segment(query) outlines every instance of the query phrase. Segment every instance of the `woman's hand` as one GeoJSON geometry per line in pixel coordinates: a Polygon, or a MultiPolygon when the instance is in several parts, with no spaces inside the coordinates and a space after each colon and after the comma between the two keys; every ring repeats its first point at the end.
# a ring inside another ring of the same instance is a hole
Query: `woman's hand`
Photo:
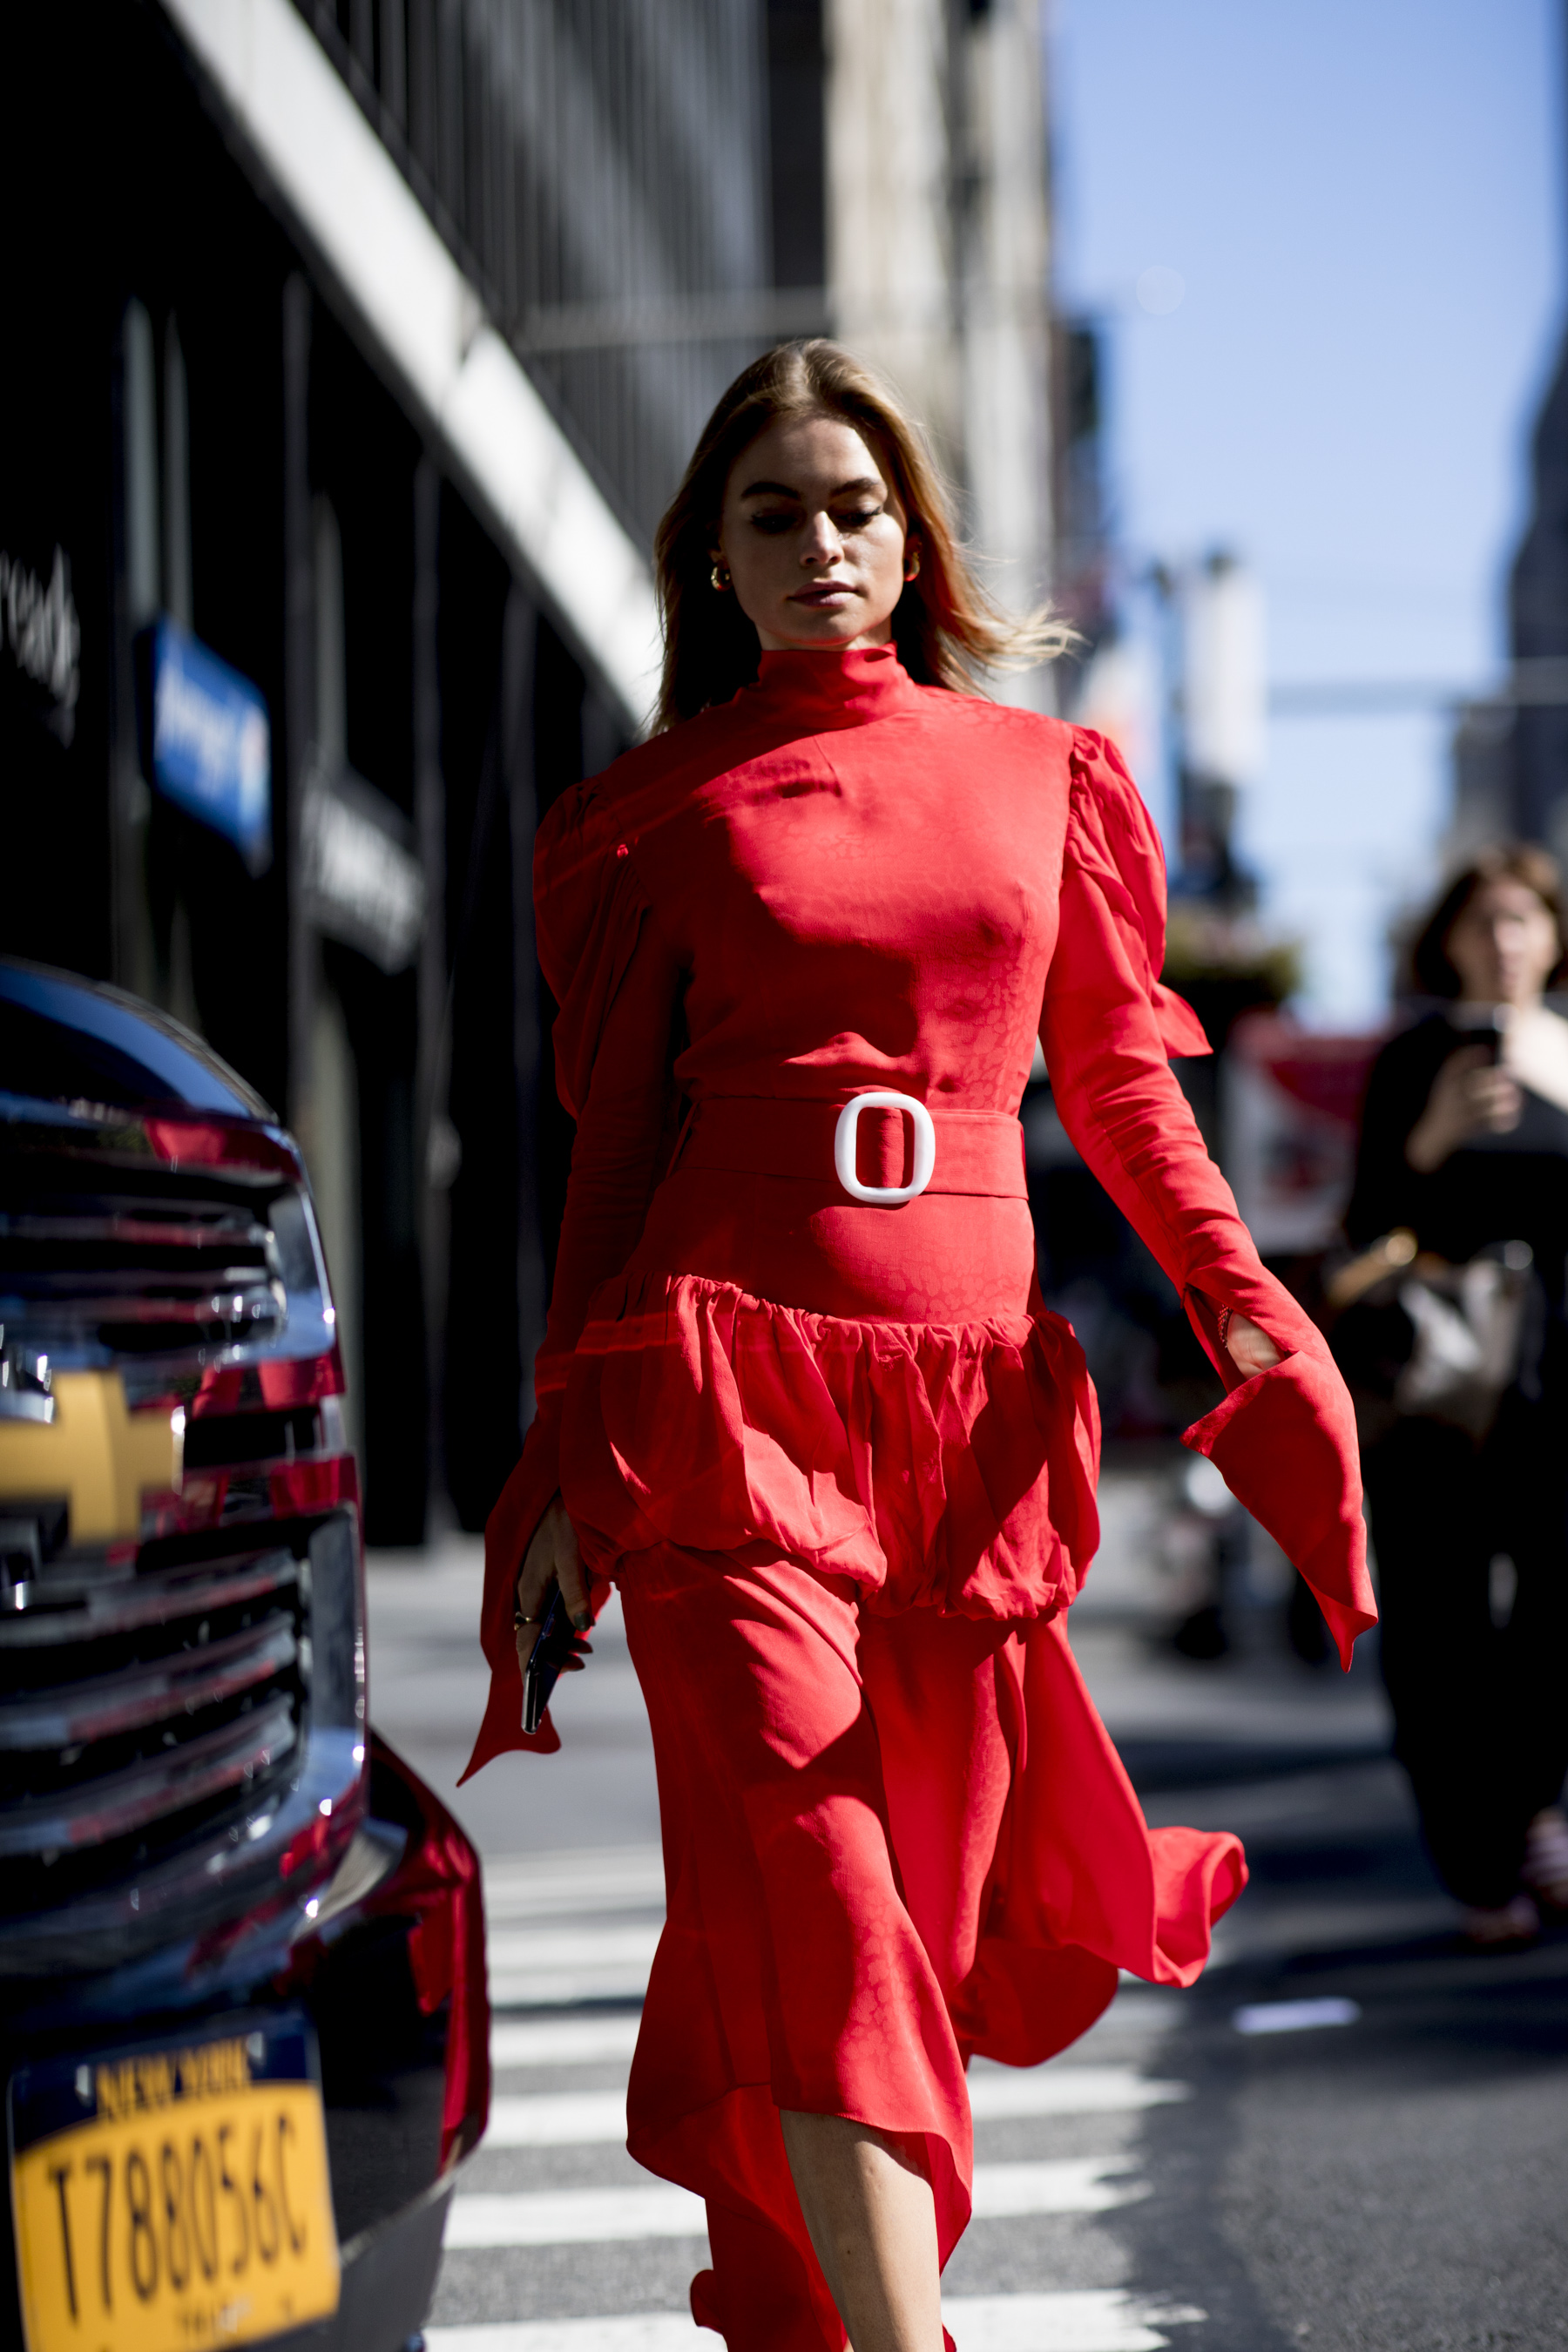
{"type": "Polygon", "coordinates": [[[1225,1345],[1233,1360],[1246,1378],[1270,1369],[1282,1360],[1281,1351],[1256,1323],[1237,1311],[1231,1310],[1226,1318],[1225,1345]]]}
{"type": "MultiPolygon", "coordinates": [[[[558,1583],[574,1629],[585,1633],[592,1624],[577,1538],[559,1495],[548,1506],[530,1544],[517,1582],[517,1614],[528,1622],[516,1627],[516,1641],[520,1667],[525,1669],[536,1643],[551,1586],[558,1583]]],[[[574,1657],[565,1661],[565,1670],[578,1670],[582,1660],[574,1657]]]]}
{"type": "Polygon", "coordinates": [[[1519,1083],[1509,1072],[1491,1062],[1484,1046],[1468,1046],[1446,1059],[1435,1082],[1425,1110],[1407,1139],[1405,1154],[1410,1166],[1419,1173],[1433,1173],[1457,1150],[1479,1134],[1510,1132],[1518,1125],[1523,1102],[1519,1083]]]}

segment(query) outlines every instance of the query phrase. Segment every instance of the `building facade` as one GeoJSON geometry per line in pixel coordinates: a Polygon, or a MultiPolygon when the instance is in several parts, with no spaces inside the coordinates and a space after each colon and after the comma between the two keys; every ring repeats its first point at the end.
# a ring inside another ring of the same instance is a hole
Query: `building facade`
{"type": "Polygon", "coordinates": [[[533,827],[554,796],[637,738],[653,701],[658,646],[647,549],[703,418],[738,367],[781,335],[834,328],[909,382],[1022,604],[1048,584],[1044,132],[1033,0],[124,0],[119,5],[13,13],[0,104],[13,215],[37,223],[7,261],[14,362],[0,382],[0,788],[6,797],[4,950],[118,982],[200,1030],[300,1132],[310,1166],[338,1293],[373,1541],[417,1542],[433,1491],[478,1526],[519,1449],[572,1139],[548,1076],[551,1006],[533,960],[530,875],[533,827]],[[851,117],[885,102],[879,73],[911,77],[914,129],[868,179],[851,117]],[[907,268],[889,224],[913,221],[907,268]]]}
{"type": "MultiPolygon", "coordinates": [[[[825,278],[834,332],[884,370],[908,396],[963,498],[965,523],[993,591],[1008,609],[1026,614],[1051,592],[1057,571],[1052,491],[1049,182],[1040,0],[826,0],[824,17],[826,208],[825,278]]],[[[1039,673],[1003,689],[1050,708],[1051,680],[1039,673]]]]}

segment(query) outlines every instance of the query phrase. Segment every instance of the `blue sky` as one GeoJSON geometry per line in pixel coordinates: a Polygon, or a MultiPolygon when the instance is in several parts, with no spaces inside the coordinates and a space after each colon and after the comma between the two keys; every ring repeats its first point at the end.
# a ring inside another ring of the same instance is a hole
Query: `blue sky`
{"type": "MultiPolygon", "coordinates": [[[[1555,0],[1056,0],[1051,44],[1059,298],[1105,319],[1110,384],[1109,477],[1115,514],[1131,561],[1187,559],[1226,543],[1256,564],[1268,592],[1270,676],[1277,680],[1418,677],[1484,686],[1505,656],[1503,579],[1527,507],[1527,439],[1563,323],[1565,191],[1561,145],[1565,69],[1555,0]],[[1185,296],[1168,316],[1141,310],[1135,284],[1152,267],[1181,273],[1185,296]]],[[[1385,996],[1387,921],[1433,879],[1449,787],[1447,725],[1437,716],[1275,722],[1267,772],[1243,813],[1242,846],[1265,883],[1265,914],[1307,947],[1309,1018],[1337,1024],[1375,1020],[1385,996]]],[[[1167,817],[1165,780],[1145,780],[1157,815],[1167,817]]]]}

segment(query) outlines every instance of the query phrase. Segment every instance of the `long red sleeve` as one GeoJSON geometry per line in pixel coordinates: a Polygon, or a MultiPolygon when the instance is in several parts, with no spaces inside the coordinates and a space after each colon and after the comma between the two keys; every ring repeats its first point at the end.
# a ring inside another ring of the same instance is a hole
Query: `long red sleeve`
{"type": "MultiPolygon", "coordinates": [[[[1163,864],[1147,812],[1111,747],[1080,735],[1089,751],[1076,763],[1061,887],[1058,942],[1047,982],[1039,1034],[1064,1127],[1085,1160],[1184,1297],[1198,1293],[1199,1310],[1230,1305],[1252,1316],[1284,1351],[1311,1343],[1315,1328],[1277,1281],[1264,1271],[1227,1184],[1210,1157],[1167,1057],[1169,1047],[1152,988],[1163,946],[1163,864]]],[[[1198,1328],[1228,1386],[1239,1377],[1218,1348],[1211,1317],[1198,1328]]],[[[1200,1033],[1184,1049],[1207,1051],[1200,1033]]]]}
{"type": "Polygon", "coordinates": [[[562,1412],[568,1370],[595,1290],[624,1267],[640,1237],[668,1131],[671,1025],[682,976],[657,920],[647,909],[628,856],[616,860],[597,929],[600,952],[581,963],[561,1007],[556,1037],[559,1091],[578,1118],[546,1334],[535,1361],[536,1416],[525,1437],[523,1451],[487,1523],[481,1643],[493,1675],[484,1726],[464,1779],[500,1748],[523,1744],[552,1751],[560,1743],[547,1716],[542,1731],[527,1740],[517,1729],[521,1696],[511,1618],[511,1595],[528,1542],[558,1486],[562,1412]]]}
{"type": "Polygon", "coordinates": [[[1346,1662],[1356,1634],[1376,1621],[1368,1578],[1352,1407],[1321,1332],[1260,1261],[1226,1181],[1208,1157],[1189,1106],[1169,1066],[1157,973],[1163,951],[1164,880],[1158,844],[1140,797],[1111,747],[1086,733],[1079,734],[1059,907],[1060,929],[1045,993],[1040,1036],[1063,1124],[1082,1157],[1180,1290],[1193,1323],[1231,1394],[1184,1439],[1217,1462],[1232,1488],[1312,1583],[1346,1662]],[[1252,1318],[1282,1351],[1283,1362],[1247,1381],[1218,1342],[1217,1313],[1227,1306],[1252,1318]]]}

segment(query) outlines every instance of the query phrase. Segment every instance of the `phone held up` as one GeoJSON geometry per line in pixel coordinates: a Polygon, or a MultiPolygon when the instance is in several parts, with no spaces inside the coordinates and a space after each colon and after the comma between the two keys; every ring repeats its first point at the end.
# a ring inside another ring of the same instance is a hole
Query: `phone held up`
{"type": "Polygon", "coordinates": [[[1468,1025],[1469,1045],[1480,1047],[1485,1061],[1489,1066],[1499,1066],[1503,1063],[1509,1010],[1506,1006],[1488,1007],[1482,1018],[1468,1025]]]}
{"type": "Polygon", "coordinates": [[[555,1684],[571,1661],[590,1654],[590,1644],[574,1631],[558,1584],[552,1589],[534,1646],[524,1669],[521,1729],[531,1735],[539,1729],[555,1684]]]}

